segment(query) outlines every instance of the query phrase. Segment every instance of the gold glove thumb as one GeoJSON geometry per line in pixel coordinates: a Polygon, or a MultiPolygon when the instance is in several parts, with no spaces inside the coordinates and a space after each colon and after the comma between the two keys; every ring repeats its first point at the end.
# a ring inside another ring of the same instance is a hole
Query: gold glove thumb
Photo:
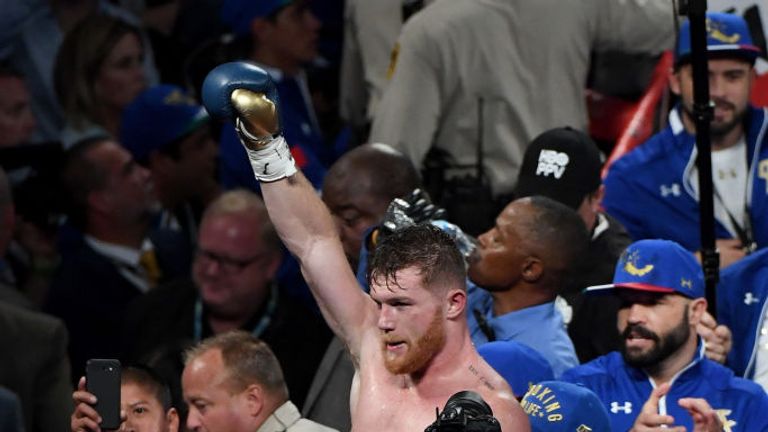
{"type": "Polygon", "coordinates": [[[244,89],[236,89],[232,93],[230,98],[233,106],[239,115],[236,124],[238,130],[250,148],[253,144],[253,149],[257,149],[263,146],[274,138],[279,129],[278,115],[275,103],[266,97],[264,93],[258,92],[254,92],[244,89]]]}

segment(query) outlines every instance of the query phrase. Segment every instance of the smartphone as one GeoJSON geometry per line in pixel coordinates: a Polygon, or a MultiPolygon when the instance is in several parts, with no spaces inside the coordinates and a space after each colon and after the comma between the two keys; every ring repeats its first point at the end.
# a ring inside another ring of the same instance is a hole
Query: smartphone
{"type": "Polygon", "coordinates": [[[119,428],[121,423],[120,416],[120,408],[121,400],[120,396],[121,382],[121,365],[119,361],[115,359],[89,359],[86,364],[86,387],[87,391],[95,395],[97,400],[94,408],[102,418],[101,429],[111,429],[115,430],[119,428]]]}

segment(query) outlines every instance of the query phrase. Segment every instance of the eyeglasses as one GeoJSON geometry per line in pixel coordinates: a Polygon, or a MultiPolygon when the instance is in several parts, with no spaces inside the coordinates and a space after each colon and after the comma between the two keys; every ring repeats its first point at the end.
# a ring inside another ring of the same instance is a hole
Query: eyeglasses
{"type": "Polygon", "coordinates": [[[239,259],[230,257],[200,248],[198,248],[196,252],[198,259],[205,259],[216,263],[223,272],[230,273],[236,273],[241,271],[250,265],[264,258],[268,254],[263,252],[254,256],[254,257],[246,259],[239,259]]]}

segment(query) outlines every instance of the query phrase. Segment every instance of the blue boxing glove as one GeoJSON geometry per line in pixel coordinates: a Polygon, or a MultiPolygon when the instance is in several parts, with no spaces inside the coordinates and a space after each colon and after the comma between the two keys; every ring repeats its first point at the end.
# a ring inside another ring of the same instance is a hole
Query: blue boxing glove
{"type": "Polygon", "coordinates": [[[279,98],[274,84],[266,71],[252,64],[245,62],[229,62],[216,67],[205,78],[202,89],[202,97],[205,108],[212,116],[234,122],[236,131],[247,152],[256,179],[263,182],[275,181],[295,174],[296,168],[287,143],[282,136],[279,119],[279,98]]]}

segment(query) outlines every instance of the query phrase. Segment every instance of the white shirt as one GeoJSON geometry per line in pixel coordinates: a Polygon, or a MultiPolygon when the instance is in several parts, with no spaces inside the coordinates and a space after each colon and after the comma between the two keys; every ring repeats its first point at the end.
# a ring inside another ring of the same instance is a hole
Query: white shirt
{"type": "Polygon", "coordinates": [[[730,232],[736,232],[727,212],[728,211],[743,228],[746,214],[745,210],[747,179],[746,143],[743,136],[737,144],[728,148],[712,152],[712,169],[714,186],[719,195],[720,199],[715,198],[716,203],[715,210],[719,219],[724,222],[730,232]]]}
{"type": "Polygon", "coordinates": [[[135,286],[140,291],[144,293],[150,289],[147,276],[140,263],[141,254],[145,251],[155,249],[152,243],[149,239],[145,239],[140,250],[134,249],[126,246],[109,243],[99,240],[86,234],[85,239],[86,243],[98,253],[104,256],[115,264],[119,273],[135,286]]]}
{"type": "MultiPolygon", "coordinates": [[[[737,144],[726,149],[711,152],[713,185],[720,197],[714,196],[714,216],[729,232],[735,238],[739,238],[738,232],[735,228],[728,214],[729,212],[741,226],[745,228],[747,176],[746,143],[743,136],[737,144]]],[[[689,183],[695,195],[699,197],[698,168],[694,165],[690,172],[689,183]]],[[[696,150],[694,149],[691,160],[695,160],[696,150]]]]}

